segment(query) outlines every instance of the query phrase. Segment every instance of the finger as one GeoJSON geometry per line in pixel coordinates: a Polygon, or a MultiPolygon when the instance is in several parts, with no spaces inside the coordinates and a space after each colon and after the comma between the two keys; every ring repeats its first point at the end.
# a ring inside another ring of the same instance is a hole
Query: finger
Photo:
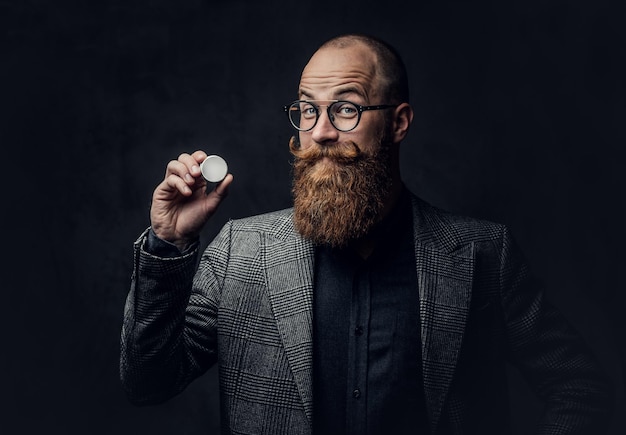
{"type": "Polygon", "coordinates": [[[192,155],[193,158],[195,159],[196,163],[200,164],[201,163],[206,159],[207,155],[204,151],[200,150],[196,150],[192,155]]]}
{"type": "Polygon", "coordinates": [[[163,182],[164,186],[167,190],[171,192],[176,191],[185,196],[188,196],[192,194],[192,189],[188,183],[176,174],[169,174],[163,182]]]}
{"type": "Polygon", "coordinates": [[[194,160],[191,162],[190,173],[195,177],[201,176],[201,170],[199,165],[206,159],[207,155],[204,151],[200,150],[196,150],[190,157],[194,160]]]}
{"type": "Polygon", "coordinates": [[[229,174],[219,183],[218,183],[213,191],[211,191],[207,197],[207,204],[209,210],[215,210],[219,205],[228,195],[228,189],[233,180],[233,174],[229,174]]]}
{"type": "MultiPolygon", "coordinates": [[[[168,163],[166,173],[166,178],[171,175],[175,175],[185,181],[189,186],[195,183],[196,179],[200,174],[194,175],[191,170],[193,164],[188,160],[192,157],[188,155],[182,159],[190,163],[189,167],[184,161],[178,160],[173,160],[168,163]]],[[[199,167],[198,170],[199,173],[199,167]]]]}
{"type": "Polygon", "coordinates": [[[216,185],[215,189],[215,193],[220,197],[226,197],[228,193],[228,189],[234,178],[234,176],[233,175],[229,173],[223,180],[216,185]]]}
{"type": "Polygon", "coordinates": [[[202,160],[198,161],[198,157],[200,153],[204,154],[205,153],[196,151],[193,155],[188,154],[184,153],[179,156],[178,161],[182,163],[186,166],[188,172],[193,178],[197,177],[201,175],[199,164],[202,160]]]}

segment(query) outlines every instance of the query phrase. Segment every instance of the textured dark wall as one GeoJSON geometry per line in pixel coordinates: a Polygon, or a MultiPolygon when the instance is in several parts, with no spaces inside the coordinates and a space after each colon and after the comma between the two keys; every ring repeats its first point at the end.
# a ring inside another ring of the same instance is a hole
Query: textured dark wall
{"type": "MultiPolygon", "coordinates": [[[[618,408],[612,435],[626,431],[622,370],[625,353],[625,196],[624,147],[625,143],[626,7],[619,1],[557,1],[465,2],[437,1],[275,2],[178,0],[84,2],[26,0],[0,2],[0,140],[3,156],[1,200],[5,258],[3,262],[2,418],[3,433],[130,434],[201,434],[218,425],[215,369],[167,404],[139,409],[127,403],[118,381],[118,338],[131,269],[131,244],[148,223],[148,208],[152,189],[161,180],[167,160],[198,148],[225,156],[236,178],[229,199],[205,230],[205,244],[226,220],[290,205],[288,139],[291,133],[281,107],[295,97],[300,70],[321,40],[346,31],[365,31],[387,38],[404,56],[410,73],[416,120],[402,150],[402,171],[409,187],[436,206],[509,224],[538,278],[546,284],[549,295],[589,342],[618,387],[618,408]]],[[[530,426],[540,407],[512,372],[514,415],[520,435],[530,426]]]]}

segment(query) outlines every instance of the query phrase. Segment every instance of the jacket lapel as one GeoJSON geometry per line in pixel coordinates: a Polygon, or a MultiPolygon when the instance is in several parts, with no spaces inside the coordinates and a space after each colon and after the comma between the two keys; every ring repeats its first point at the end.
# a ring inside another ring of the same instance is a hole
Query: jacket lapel
{"type": "Polygon", "coordinates": [[[263,253],[264,257],[267,285],[270,302],[276,321],[278,330],[309,422],[312,426],[313,402],[312,382],[313,360],[312,321],[313,293],[313,272],[314,250],[312,244],[296,236],[292,236],[282,239],[265,237],[263,253]]]}
{"type": "Polygon", "coordinates": [[[470,305],[474,264],[474,244],[469,244],[457,247],[452,243],[448,246],[437,244],[437,240],[451,240],[451,234],[436,234],[441,228],[428,214],[429,210],[414,205],[414,222],[415,252],[420,302],[421,329],[424,390],[431,429],[435,433],[456,367],[461,347],[470,305]]]}

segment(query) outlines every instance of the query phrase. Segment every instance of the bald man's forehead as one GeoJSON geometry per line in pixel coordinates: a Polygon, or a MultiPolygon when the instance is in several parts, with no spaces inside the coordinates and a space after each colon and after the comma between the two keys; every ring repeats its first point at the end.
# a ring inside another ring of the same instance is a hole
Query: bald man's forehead
{"type": "Polygon", "coordinates": [[[312,57],[302,73],[300,85],[300,95],[308,98],[325,99],[338,99],[342,94],[353,93],[358,94],[367,102],[376,95],[379,81],[377,74],[377,62],[375,54],[366,46],[362,44],[355,44],[342,48],[330,46],[318,50],[312,57]]]}

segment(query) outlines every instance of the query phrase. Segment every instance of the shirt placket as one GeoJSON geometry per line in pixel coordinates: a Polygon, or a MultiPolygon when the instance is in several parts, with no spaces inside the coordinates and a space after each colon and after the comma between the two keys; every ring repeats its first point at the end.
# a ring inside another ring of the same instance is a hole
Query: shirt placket
{"type": "Polygon", "coordinates": [[[367,386],[369,329],[370,317],[370,277],[365,264],[356,269],[353,281],[350,327],[350,339],[347,396],[347,422],[348,434],[367,434],[367,399],[368,395],[367,386]]]}

